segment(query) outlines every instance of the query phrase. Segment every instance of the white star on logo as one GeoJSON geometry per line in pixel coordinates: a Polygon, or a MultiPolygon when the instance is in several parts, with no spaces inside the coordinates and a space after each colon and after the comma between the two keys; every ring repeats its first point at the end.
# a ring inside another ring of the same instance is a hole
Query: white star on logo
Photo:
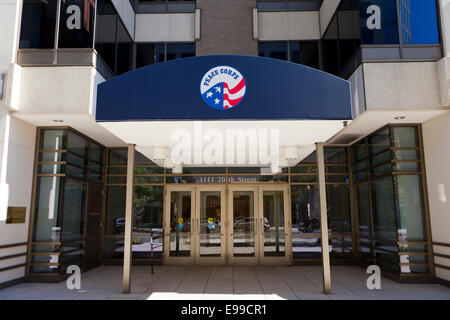
{"type": "Polygon", "coordinates": [[[220,100],[216,98],[214,101],[215,101],[215,104],[219,104],[220,102],[220,100]]]}
{"type": "Polygon", "coordinates": [[[216,92],[220,93],[221,92],[221,88],[220,87],[216,87],[216,92]]]}
{"type": "Polygon", "coordinates": [[[209,98],[213,96],[213,93],[212,92],[208,92],[207,94],[207,98],[209,98]]]}

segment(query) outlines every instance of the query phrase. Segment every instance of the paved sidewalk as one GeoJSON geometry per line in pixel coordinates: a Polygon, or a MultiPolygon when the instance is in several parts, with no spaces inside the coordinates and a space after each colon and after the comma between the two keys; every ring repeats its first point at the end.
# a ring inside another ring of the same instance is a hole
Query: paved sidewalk
{"type": "Polygon", "coordinates": [[[112,299],[156,300],[167,299],[206,299],[210,300],[221,299],[237,300],[254,299],[258,300],[291,299],[309,300],[314,299],[350,299],[354,300],[369,299],[387,299],[391,300],[404,299],[429,299],[450,300],[450,289],[444,286],[436,284],[401,284],[382,277],[382,290],[369,290],[366,286],[367,275],[364,269],[356,266],[332,266],[332,274],[333,294],[325,295],[321,293],[322,283],[321,267],[305,266],[273,267],[183,267],[155,266],[155,274],[151,276],[149,267],[132,267],[132,293],[126,295],[121,294],[122,276],[122,268],[109,266],[95,269],[82,275],[82,290],[68,290],[65,282],[54,284],[48,284],[26,283],[5,289],[0,291],[0,300],[25,299],[42,300],[93,299],[97,300],[112,299]]]}

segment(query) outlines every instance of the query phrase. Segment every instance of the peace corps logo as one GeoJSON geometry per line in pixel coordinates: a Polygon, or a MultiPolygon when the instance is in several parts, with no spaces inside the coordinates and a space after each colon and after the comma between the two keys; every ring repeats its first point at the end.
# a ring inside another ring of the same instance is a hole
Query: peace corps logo
{"type": "Polygon", "coordinates": [[[233,67],[227,66],[218,66],[213,68],[206,73],[202,79],[200,86],[201,95],[204,101],[211,107],[218,110],[225,110],[234,108],[244,99],[246,91],[246,85],[245,80],[241,73],[233,67]]]}

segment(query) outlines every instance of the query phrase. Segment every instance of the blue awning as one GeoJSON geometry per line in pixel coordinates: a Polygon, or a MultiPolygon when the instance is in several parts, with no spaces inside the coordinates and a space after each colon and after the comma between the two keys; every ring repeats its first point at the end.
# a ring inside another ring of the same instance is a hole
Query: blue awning
{"type": "Polygon", "coordinates": [[[351,105],[350,82],[312,68],[284,61],[258,57],[233,55],[217,55],[181,59],[152,65],[127,73],[104,82],[98,86],[96,122],[207,120],[351,120],[351,105]],[[208,91],[202,92],[201,84],[208,87],[209,83],[204,80],[209,79],[212,83],[221,77],[221,73],[236,82],[235,92],[229,87],[223,96],[219,93],[227,87],[226,82],[216,81],[216,85],[208,91]],[[208,104],[208,98],[221,106],[227,101],[235,101],[234,106],[227,109],[215,108],[208,104]],[[240,76],[246,80],[239,84],[240,76]],[[240,93],[233,95],[240,88],[240,93]]]}

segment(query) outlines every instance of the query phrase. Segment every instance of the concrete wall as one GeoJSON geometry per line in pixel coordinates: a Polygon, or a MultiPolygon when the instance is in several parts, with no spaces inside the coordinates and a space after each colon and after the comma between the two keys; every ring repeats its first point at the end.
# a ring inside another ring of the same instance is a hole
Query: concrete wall
{"type": "Polygon", "coordinates": [[[94,85],[94,78],[97,73],[94,67],[82,66],[80,67],[32,67],[22,68],[21,84],[20,85],[19,113],[24,114],[71,114],[90,113],[94,109],[91,105],[94,85]]]}
{"type": "Polygon", "coordinates": [[[316,40],[320,39],[319,11],[293,11],[291,12],[258,12],[258,39],[262,41],[287,40],[316,40]]]}
{"type": "Polygon", "coordinates": [[[414,110],[441,109],[441,104],[437,63],[433,62],[401,62],[397,63],[367,63],[363,64],[366,104],[368,110],[414,110]]]}
{"type": "Polygon", "coordinates": [[[450,55],[450,0],[440,0],[439,2],[441,18],[441,29],[444,52],[445,55],[448,56],[450,55]]]}
{"type": "MultiPolygon", "coordinates": [[[[5,75],[4,99],[0,101],[0,246],[26,242],[28,238],[28,224],[30,213],[31,190],[34,155],[35,127],[30,125],[11,116],[11,106],[16,104],[18,93],[13,90],[13,75],[20,80],[20,69],[16,74],[14,68],[15,55],[17,44],[19,26],[20,6],[21,1],[15,0],[0,0],[0,73],[5,75]],[[8,206],[27,207],[26,222],[21,224],[6,224],[8,206]]],[[[0,272],[0,284],[9,281],[24,277],[25,267],[0,272]]],[[[6,249],[0,249],[0,257],[12,255],[26,252],[26,246],[6,249]]],[[[0,261],[0,268],[21,264],[25,262],[25,257],[19,257],[0,261]]]]}
{"type": "Polygon", "coordinates": [[[258,55],[258,45],[257,41],[253,39],[253,9],[256,8],[256,0],[197,0],[196,4],[201,13],[201,32],[200,39],[196,45],[197,55],[228,54],[258,55]]]}
{"type": "MultiPolygon", "coordinates": [[[[0,117],[1,131],[4,133],[2,147],[2,170],[0,184],[0,246],[19,243],[23,243],[28,241],[28,230],[30,214],[32,179],[34,156],[36,127],[10,116],[10,114],[3,112],[0,117]],[[26,207],[26,222],[19,224],[6,224],[7,210],[8,206],[15,207],[26,207]]],[[[21,267],[7,271],[0,272],[0,284],[4,282],[10,281],[24,276],[25,268],[21,267]]],[[[0,261],[0,268],[21,264],[25,262],[25,256],[0,261]]],[[[0,257],[26,252],[25,246],[6,249],[0,249],[0,257]]]]}
{"type": "Polygon", "coordinates": [[[353,119],[355,119],[366,110],[365,100],[363,67],[359,66],[349,78],[348,80],[351,86],[352,104],[352,115],[353,119]]]}
{"type": "MultiPolygon", "coordinates": [[[[431,221],[432,234],[433,242],[438,242],[450,244],[450,171],[448,167],[450,163],[450,150],[449,146],[450,128],[450,114],[447,113],[423,124],[423,134],[425,155],[427,176],[428,192],[431,221]]],[[[436,268],[436,273],[437,277],[450,281],[450,271],[442,268],[436,268]]],[[[440,253],[450,256],[450,247],[434,246],[434,253],[440,253]]],[[[450,267],[450,259],[435,257],[435,263],[450,267]]]]}
{"type": "Polygon", "coordinates": [[[191,42],[195,41],[195,13],[166,13],[162,14],[136,14],[136,26],[135,41],[138,42],[191,42]]]}

